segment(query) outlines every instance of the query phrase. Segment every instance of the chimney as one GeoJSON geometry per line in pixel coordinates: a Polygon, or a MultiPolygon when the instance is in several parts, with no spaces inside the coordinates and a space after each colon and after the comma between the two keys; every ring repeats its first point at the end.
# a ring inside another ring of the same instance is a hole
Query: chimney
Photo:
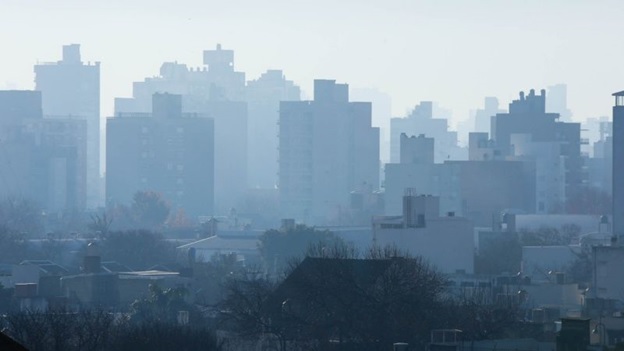
{"type": "Polygon", "coordinates": [[[93,242],[88,244],[86,254],[83,260],[83,273],[99,273],[101,270],[101,258],[97,244],[93,242]]]}

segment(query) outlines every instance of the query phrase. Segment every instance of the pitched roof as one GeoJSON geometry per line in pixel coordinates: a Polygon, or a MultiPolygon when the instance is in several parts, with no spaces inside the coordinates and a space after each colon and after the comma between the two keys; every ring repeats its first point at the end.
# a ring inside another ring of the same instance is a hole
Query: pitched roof
{"type": "Polygon", "coordinates": [[[366,288],[375,284],[380,276],[384,274],[393,263],[404,259],[400,258],[380,259],[352,259],[318,258],[306,257],[278,287],[275,292],[271,295],[267,301],[267,306],[279,304],[287,300],[300,295],[302,290],[312,288],[320,292],[327,287],[348,294],[349,288],[366,288]],[[324,278],[329,278],[329,271],[335,279],[332,281],[324,278]],[[312,283],[314,287],[310,286],[312,283]]]}
{"type": "Polygon", "coordinates": [[[3,332],[0,331],[0,350],[13,351],[27,351],[29,350],[10,337],[3,332]]]}
{"type": "Polygon", "coordinates": [[[254,236],[250,237],[240,236],[213,236],[177,247],[179,249],[189,249],[191,248],[209,250],[229,250],[233,251],[246,250],[257,250],[259,243],[259,238],[254,236]]]}
{"type": "Polygon", "coordinates": [[[20,265],[33,265],[37,266],[42,273],[50,275],[65,275],[69,273],[69,270],[60,265],[48,260],[25,260],[20,263],[20,265]]]}

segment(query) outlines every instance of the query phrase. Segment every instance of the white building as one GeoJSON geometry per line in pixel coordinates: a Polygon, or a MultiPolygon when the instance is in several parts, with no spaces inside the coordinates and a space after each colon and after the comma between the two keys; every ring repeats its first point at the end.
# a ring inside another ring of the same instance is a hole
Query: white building
{"type": "Polygon", "coordinates": [[[278,126],[280,101],[300,101],[300,88],[291,81],[286,79],[281,70],[268,70],[255,80],[248,81],[246,91],[246,99],[248,106],[248,161],[248,182],[250,187],[274,189],[278,181],[278,126]]]}
{"type": "Polygon", "coordinates": [[[314,80],[314,101],[280,102],[279,148],[279,183],[282,218],[291,218],[310,224],[325,224],[340,223],[349,207],[350,192],[362,190],[376,190],[379,186],[379,128],[371,127],[371,102],[349,102],[348,84],[337,84],[332,80],[314,80]]]}
{"type": "Polygon", "coordinates": [[[566,182],[565,157],[561,155],[562,142],[552,141],[537,142],[532,140],[531,134],[513,134],[509,137],[512,149],[512,159],[534,162],[535,166],[536,212],[540,214],[557,212],[561,210],[566,198],[566,182]]]}
{"type": "Polygon", "coordinates": [[[421,195],[417,196],[408,193],[403,199],[403,216],[381,217],[373,219],[373,241],[377,246],[382,247],[389,245],[394,245],[400,249],[406,250],[414,256],[421,256],[439,269],[442,273],[453,273],[460,271],[470,274],[474,272],[474,228],[472,222],[465,218],[458,217],[451,213],[440,217],[439,210],[440,206],[438,197],[421,195]]]}
{"type": "Polygon", "coordinates": [[[66,120],[73,119],[78,119],[86,121],[86,165],[82,166],[86,168],[86,203],[89,208],[94,208],[103,204],[102,183],[100,175],[100,130],[101,126],[100,115],[100,63],[84,63],[81,59],[79,44],[63,45],[63,56],[61,61],[48,63],[40,63],[34,66],[36,90],[41,91],[42,95],[42,110],[45,118],[66,120]]]}
{"type": "Polygon", "coordinates": [[[624,302],[624,279],[622,276],[622,267],[624,264],[624,247],[620,246],[593,246],[594,275],[593,280],[595,298],[600,299],[615,300],[620,302],[624,302]]]}

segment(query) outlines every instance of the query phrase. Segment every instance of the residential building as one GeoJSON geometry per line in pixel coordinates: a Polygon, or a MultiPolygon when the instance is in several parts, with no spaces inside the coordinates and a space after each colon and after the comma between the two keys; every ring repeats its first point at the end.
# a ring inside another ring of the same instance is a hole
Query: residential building
{"type": "Polygon", "coordinates": [[[400,163],[404,164],[408,163],[427,164],[434,164],[434,138],[426,137],[422,133],[417,137],[413,136],[409,137],[403,132],[400,137],[400,163]]]}
{"type": "MultiPolygon", "coordinates": [[[[534,208],[535,185],[534,180],[534,170],[531,165],[518,161],[497,160],[493,149],[486,146],[480,149],[486,156],[480,160],[472,161],[447,161],[441,164],[430,163],[432,157],[427,158],[428,162],[411,162],[409,156],[403,159],[408,162],[386,164],[385,195],[385,213],[390,216],[401,212],[401,198],[406,188],[414,188],[417,192],[440,196],[441,213],[452,212],[470,219],[478,226],[486,226],[491,224],[492,216],[509,209],[531,212],[534,208]]],[[[409,142],[420,138],[412,139],[405,137],[402,146],[411,147],[409,142]]],[[[471,133],[472,143],[478,143],[473,139],[483,135],[471,133]]],[[[471,153],[478,154],[474,150],[471,143],[471,153]]],[[[427,152],[431,156],[433,151],[429,148],[427,152]]],[[[487,135],[482,140],[487,140],[487,135]]]]}
{"type": "Polygon", "coordinates": [[[495,97],[485,97],[484,102],[484,107],[476,110],[475,115],[474,114],[475,120],[474,131],[481,133],[490,131],[490,124],[492,116],[493,116],[499,113],[504,113],[505,111],[499,108],[499,100],[495,97]]]}
{"type": "Polygon", "coordinates": [[[615,98],[615,104],[613,108],[613,115],[612,154],[612,186],[613,208],[613,233],[620,245],[624,242],[624,182],[621,180],[624,179],[624,91],[612,94],[615,98]]]}
{"type": "Polygon", "coordinates": [[[115,98],[115,114],[140,113],[151,113],[152,95],[156,93],[166,93],[182,95],[182,112],[200,117],[214,119],[214,153],[215,171],[214,175],[215,193],[214,197],[215,211],[221,214],[226,214],[232,209],[240,206],[248,186],[248,164],[251,160],[248,156],[248,135],[251,134],[248,124],[248,110],[246,100],[245,73],[235,71],[233,50],[223,50],[220,44],[213,50],[204,50],[203,55],[203,67],[189,67],[185,64],[174,62],[163,63],[158,76],[147,78],[142,81],[133,83],[132,98],[115,98]]]}
{"type": "Polygon", "coordinates": [[[592,285],[594,289],[591,297],[607,300],[615,300],[621,305],[624,301],[624,279],[621,278],[621,268],[624,261],[624,247],[620,246],[592,246],[593,276],[592,285]]]}
{"type": "Polygon", "coordinates": [[[485,132],[474,132],[469,134],[469,161],[479,161],[502,160],[504,159],[501,154],[500,150],[497,149],[496,145],[489,137],[489,133],[485,132]]]}
{"type": "Polygon", "coordinates": [[[248,106],[248,176],[248,185],[253,188],[265,188],[274,189],[278,181],[278,126],[280,101],[300,101],[300,88],[291,81],[286,79],[281,70],[268,70],[255,80],[248,81],[246,91],[246,99],[248,106]]]}
{"type": "Polygon", "coordinates": [[[42,92],[42,106],[44,117],[54,119],[76,119],[86,121],[87,134],[86,139],[87,144],[86,157],[86,178],[87,206],[93,208],[102,205],[101,190],[103,188],[100,170],[100,62],[84,63],[81,59],[80,44],[63,45],[63,55],[61,61],[50,63],[40,63],[34,66],[35,78],[35,90],[42,92]]]}
{"type": "MultiPolygon", "coordinates": [[[[508,113],[500,113],[492,117],[491,136],[503,157],[515,156],[512,134],[523,134],[530,135],[530,139],[524,139],[536,143],[550,143],[554,149],[558,145],[559,153],[565,174],[565,179],[555,176],[558,182],[564,182],[564,195],[557,200],[561,203],[560,208],[565,208],[565,202],[584,186],[586,181],[580,149],[581,144],[579,123],[568,123],[559,121],[559,113],[546,113],[546,91],[542,90],[540,95],[536,95],[533,89],[526,95],[520,92],[520,98],[511,102],[508,113]]],[[[534,154],[535,157],[546,157],[552,159],[554,151],[534,154]]],[[[536,160],[536,168],[542,161],[540,160],[536,160]]],[[[536,145],[534,150],[539,149],[540,145],[536,145]]],[[[544,211],[548,210],[544,204],[544,211]]],[[[542,180],[537,178],[538,183],[542,180]]],[[[548,160],[542,162],[546,164],[548,160]]],[[[557,167],[557,172],[561,168],[557,167]]],[[[546,168],[545,172],[550,172],[546,168]]]]}
{"type": "Polygon", "coordinates": [[[567,84],[555,84],[555,85],[547,87],[547,96],[545,108],[547,112],[555,113],[559,114],[561,121],[566,122],[571,122],[572,113],[567,106],[567,84]]]}
{"type": "Polygon", "coordinates": [[[449,131],[447,118],[434,118],[434,104],[430,101],[423,101],[413,109],[411,113],[404,118],[391,118],[391,153],[390,162],[395,163],[399,162],[400,156],[400,136],[403,132],[409,135],[422,135],[435,139],[435,155],[434,159],[436,163],[441,163],[447,160],[457,160],[463,158],[463,153],[458,144],[457,132],[449,131]]]}
{"type": "Polygon", "coordinates": [[[608,194],[612,194],[613,152],[613,126],[612,122],[602,120],[598,122],[598,138],[593,143],[590,157],[586,158],[586,163],[589,175],[588,180],[589,185],[608,194]]]}
{"type": "Polygon", "coordinates": [[[182,209],[188,216],[212,215],[214,199],[214,128],[212,119],[182,113],[182,96],[170,94],[154,94],[153,110],[151,114],[123,114],[107,120],[107,170],[106,174],[107,192],[107,203],[130,204],[136,191],[153,191],[161,193],[165,199],[171,202],[173,212],[182,209]]]}
{"type": "Polygon", "coordinates": [[[377,189],[379,185],[379,129],[371,126],[371,104],[366,102],[350,102],[348,96],[348,84],[338,84],[333,80],[314,80],[314,101],[280,102],[279,141],[279,183],[282,218],[291,218],[310,224],[339,223],[343,211],[349,207],[350,192],[362,189],[377,189]]]}
{"type": "Polygon", "coordinates": [[[510,139],[513,149],[513,156],[507,157],[510,159],[524,161],[535,166],[535,211],[539,214],[557,213],[562,212],[566,197],[565,178],[566,180],[565,156],[562,156],[562,144],[558,141],[544,141],[540,142],[534,141],[531,134],[512,134],[510,139]]]}
{"type": "Polygon", "coordinates": [[[47,213],[62,213],[66,211],[79,211],[85,209],[86,199],[86,176],[87,128],[85,120],[63,119],[44,119],[42,113],[42,93],[37,91],[0,91],[0,198],[17,198],[31,201],[47,213]]]}
{"type": "Polygon", "coordinates": [[[455,213],[450,212],[445,215],[440,215],[440,198],[436,196],[416,194],[409,189],[403,197],[403,214],[399,216],[393,216],[377,217],[373,219],[373,244],[383,247],[389,245],[393,245],[407,251],[413,256],[421,256],[444,273],[453,273],[460,271],[470,274],[474,273],[474,227],[472,222],[465,218],[456,216],[455,213]]]}

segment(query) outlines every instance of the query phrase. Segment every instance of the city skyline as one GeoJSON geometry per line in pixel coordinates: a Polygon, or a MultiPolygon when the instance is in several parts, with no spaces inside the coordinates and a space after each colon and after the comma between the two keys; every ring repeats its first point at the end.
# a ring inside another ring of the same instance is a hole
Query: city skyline
{"type": "MultiPolygon", "coordinates": [[[[36,0],[26,9],[21,2],[9,1],[0,15],[0,24],[4,38],[6,54],[0,59],[0,89],[31,89],[35,87],[32,66],[38,62],[58,60],[60,45],[81,43],[83,57],[102,62],[102,117],[113,115],[113,98],[131,96],[132,83],[154,75],[163,62],[176,61],[195,67],[201,66],[199,53],[220,43],[236,53],[237,69],[246,73],[247,80],[257,79],[266,69],[281,69],[287,77],[302,87],[304,100],[312,97],[312,80],[326,78],[346,82],[355,88],[374,88],[392,97],[392,117],[403,116],[421,100],[433,100],[453,111],[452,126],[467,119],[470,111],[479,108],[485,96],[497,96],[503,108],[522,90],[541,89],[559,83],[568,84],[568,104],[575,121],[583,121],[586,117],[610,116],[610,93],[619,90],[624,74],[617,71],[618,58],[624,56],[624,49],[617,46],[617,24],[624,11],[624,4],[614,1],[593,2],[585,1],[494,1],[464,2],[402,1],[357,3],[349,1],[336,4],[325,2],[295,4],[276,0],[267,6],[241,1],[215,5],[194,1],[183,1],[173,10],[163,1],[136,1],[131,4],[116,1],[86,6],[75,0],[52,4],[36,0]]],[[[389,121],[374,121],[376,125],[383,127],[389,121]]]]}

